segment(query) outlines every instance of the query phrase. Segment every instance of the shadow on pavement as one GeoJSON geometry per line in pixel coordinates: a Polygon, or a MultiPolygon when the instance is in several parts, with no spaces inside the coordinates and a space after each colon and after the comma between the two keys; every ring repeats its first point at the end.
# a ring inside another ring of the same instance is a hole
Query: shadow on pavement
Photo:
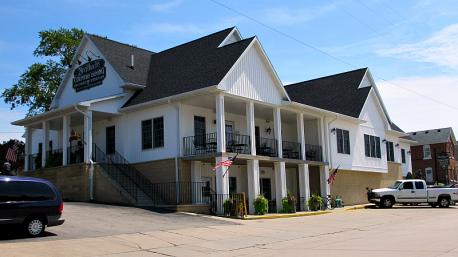
{"type": "MultiPolygon", "coordinates": [[[[24,239],[29,239],[33,237],[29,237],[22,229],[22,226],[14,225],[2,225],[0,231],[0,242],[3,241],[11,240],[24,239]]],[[[46,231],[38,238],[51,237],[57,236],[56,234],[46,231]]]]}

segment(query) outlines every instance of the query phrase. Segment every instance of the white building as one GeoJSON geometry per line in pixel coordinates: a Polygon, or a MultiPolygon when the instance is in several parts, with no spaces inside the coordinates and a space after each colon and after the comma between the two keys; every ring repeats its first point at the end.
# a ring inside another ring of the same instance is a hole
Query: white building
{"type": "Polygon", "coordinates": [[[365,201],[365,187],[388,183],[410,170],[410,156],[401,157],[401,152],[409,152],[411,140],[399,138],[407,135],[390,120],[368,69],[361,69],[284,87],[256,36],[243,40],[237,28],[229,28],[178,46],[156,53],[92,35],[85,35],[74,58],[72,67],[67,73],[53,100],[52,110],[12,123],[26,128],[26,170],[31,171],[43,166],[61,166],[62,174],[70,164],[81,163],[100,165],[109,182],[135,202],[167,198],[166,189],[156,190],[159,184],[171,184],[177,203],[184,202],[179,195],[188,190],[192,191],[192,203],[202,203],[202,197],[215,193],[223,197],[233,192],[246,192],[250,211],[253,212],[253,198],[263,193],[277,210],[282,208],[281,199],[291,192],[304,202],[312,193],[340,195],[347,204],[365,201]],[[222,167],[212,170],[214,164],[234,156],[238,156],[229,171],[222,167]],[[329,172],[338,167],[339,171],[332,187],[327,182],[329,172]]]}

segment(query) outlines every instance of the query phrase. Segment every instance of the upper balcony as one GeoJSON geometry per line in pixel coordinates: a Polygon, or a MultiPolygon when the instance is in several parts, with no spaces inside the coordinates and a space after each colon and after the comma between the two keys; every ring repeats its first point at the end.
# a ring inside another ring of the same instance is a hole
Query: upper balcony
{"type": "Polygon", "coordinates": [[[219,117],[216,108],[217,101],[215,95],[197,96],[191,100],[182,102],[182,111],[180,125],[182,137],[182,157],[211,155],[218,152],[219,135],[218,130],[219,123],[224,125],[224,140],[220,140],[224,147],[224,152],[280,158],[315,161],[323,161],[322,154],[321,139],[319,131],[319,119],[313,116],[299,115],[295,112],[288,110],[281,110],[276,112],[274,107],[257,103],[250,103],[242,99],[225,96],[222,105],[224,121],[219,117]],[[300,129],[304,130],[302,144],[300,129]],[[303,125],[299,126],[300,118],[303,118],[303,125]],[[282,138],[280,145],[277,138],[282,138]],[[275,132],[278,128],[281,133],[275,132]],[[249,131],[251,126],[253,131],[249,131]]]}

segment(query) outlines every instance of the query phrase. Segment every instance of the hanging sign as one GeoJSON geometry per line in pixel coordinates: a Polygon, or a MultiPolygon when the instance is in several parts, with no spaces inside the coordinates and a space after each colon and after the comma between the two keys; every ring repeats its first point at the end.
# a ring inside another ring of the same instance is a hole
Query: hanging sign
{"type": "Polygon", "coordinates": [[[77,92],[101,85],[106,76],[106,72],[105,61],[102,59],[96,59],[98,60],[93,60],[86,63],[82,65],[75,69],[74,74],[73,83],[73,87],[75,90],[77,92]]]}

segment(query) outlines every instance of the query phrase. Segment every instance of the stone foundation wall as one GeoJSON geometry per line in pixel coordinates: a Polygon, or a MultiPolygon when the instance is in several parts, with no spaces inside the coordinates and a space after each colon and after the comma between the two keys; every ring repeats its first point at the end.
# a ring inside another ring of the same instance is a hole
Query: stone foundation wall
{"type": "Polygon", "coordinates": [[[380,188],[392,185],[395,180],[402,179],[402,169],[401,164],[388,162],[388,173],[365,172],[361,171],[341,170],[338,171],[337,176],[334,182],[331,186],[331,194],[334,196],[339,195],[343,200],[345,205],[350,205],[367,203],[366,187],[373,188],[380,188]]]}
{"type": "Polygon", "coordinates": [[[144,175],[153,183],[175,182],[176,178],[175,159],[167,159],[163,160],[131,164],[144,175]]]}
{"type": "MultiPolygon", "coordinates": [[[[90,177],[89,166],[85,164],[74,164],[72,165],[42,169],[35,171],[25,172],[21,175],[25,176],[41,178],[48,180],[54,184],[57,187],[61,194],[63,199],[67,201],[77,201],[86,202],[91,201],[90,196],[90,177]]],[[[132,202],[128,198],[124,196],[123,191],[118,188],[104,172],[102,168],[96,164],[94,166],[94,176],[93,187],[94,201],[103,203],[112,204],[132,205],[132,202]]]]}

